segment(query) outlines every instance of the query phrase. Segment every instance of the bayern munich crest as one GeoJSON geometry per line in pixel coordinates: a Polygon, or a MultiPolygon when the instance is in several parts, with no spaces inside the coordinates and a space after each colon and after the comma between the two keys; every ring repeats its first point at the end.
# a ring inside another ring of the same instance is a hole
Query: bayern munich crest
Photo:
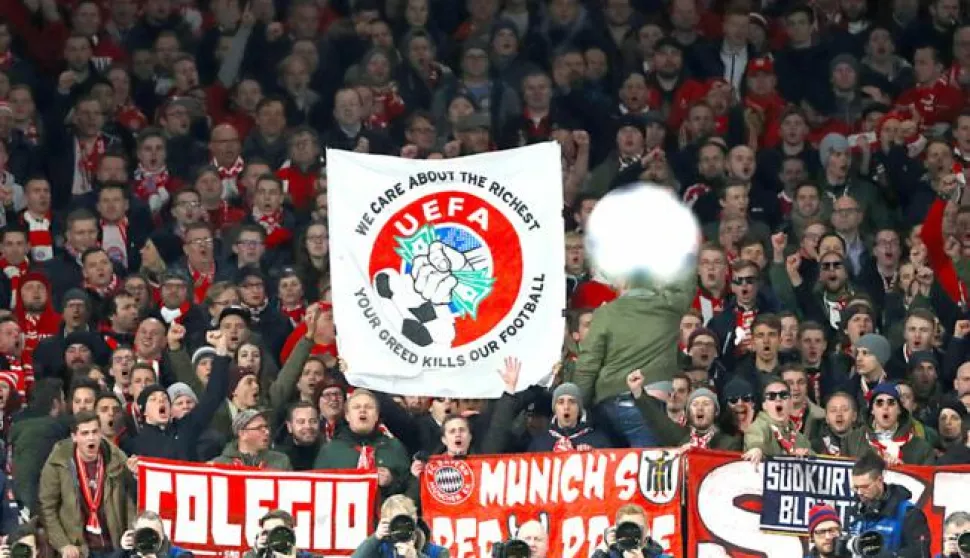
{"type": "Polygon", "coordinates": [[[425,477],[428,490],[432,497],[440,503],[452,505],[462,503],[470,497],[475,487],[475,480],[471,469],[463,460],[433,460],[427,463],[425,470],[425,477]]]}

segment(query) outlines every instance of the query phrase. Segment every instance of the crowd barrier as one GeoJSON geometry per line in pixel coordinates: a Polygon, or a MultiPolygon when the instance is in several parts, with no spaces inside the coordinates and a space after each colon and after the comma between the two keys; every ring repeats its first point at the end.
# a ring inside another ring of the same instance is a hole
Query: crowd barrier
{"type": "MultiPolygon", "coordinates": [[[[630,503],[647,509],[653,538],[676,558],[750,557],[787,558],[806,555],[809,546],[803,534],[809,507],[821,499],[847,514],[853,500],[849,486],[850,462],[830,459],[787,459],[767,461],[757,469],[735,453],[695,450],[683,453],[678,449],[616,449],[585,452],[495,455],[430,461],[421,482],[423,516],[432,530],[432,539],[458,558],[489,557],[493,542],[504,540],[526,521],[539,520],[550,534],[549,558],[586,557],[600,542],[617,509],[630,503]]],[[[250,547],[258,531],[258,518],[271,509],[282,508],[294,513],[299,547],[327,556],[347,556],[372,531],[377,492],[376,473],[357,471],[282,472],[148,459],[139,464],[139,506],[159,512],[173,543],[201,554],[214,553],[232,556],[250,547]]],[[[940,467],[901,466],[887,473],[887,481],[906,486],[930,521],[933,553],[941,552],[943,518],[954,511],[970,511],[970,466],[940,467]]]]}

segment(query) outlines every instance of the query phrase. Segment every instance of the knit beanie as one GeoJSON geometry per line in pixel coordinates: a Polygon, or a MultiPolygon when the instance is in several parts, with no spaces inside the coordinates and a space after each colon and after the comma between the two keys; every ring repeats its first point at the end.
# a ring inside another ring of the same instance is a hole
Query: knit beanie
{"type": "Polygon", "coordinates": [[[167,397],[168,395],[165,388],[158,384],[152,384],[147,386],[140,392],[136,402],[139,410],[143,416],[145,413],[145,408],[148,400],[151,395],[158,392],[165,393],[167,397]]]}
{"type": "Polygon", "coordinates": [[[855,348],[866,348],[877,360],[884,367],[890,358],[891,352],[890,344],[886,338],[880,335],[871,333],[863,336],[855,343],[855,348]]]}
{"type": "Polygon", "coordinates": [[[842,64],[847,64],[858,73],[859,69],[859,61],[854,55],[847,53],[842,53],[832,58],[832,59],[829,65],[830,74],[834,72],[837,67],[842,64]]]}
{"type": "Polygon", "coordinates": [[[173,404],[180,396],[187,396],[197,404],[198,404],[198,398],[194,391],[186,384],[182,382],[177,382],[168,387],[167,392],[170,400],[173,404]]]}
{"type": "Polygon", "coordinates": [[[231,366],[229,373],[229,388],[227,394],[230,399],[231,399],[237,387],[244,377],[251,375],[256,376],[254,372],[239,368],[238,366],[231,366]]]}
{"type": "Polygon", "coordinates": [[[844,135],[832,132],[826,135],[819,144],[819,154],[821,163],[824,168],[827,164],[828,160],[832,153],[837,151],[840,152],[849,150],[849,145],[848,140],[844,135]]]}
{"type": "Polygon", "coordinates": [[[713,401],[715,409],[715,416],[720,415],[720,405],[716,395],[711,389],[701,387],[694,390],[689,394],[687,401],[687,408],[689,409],[692,403],[696,399],[705,397],[713,401]]]}
{"type": "Polygon", "coordinates": [[[560,397],[567,396],[574,398],[582,409],[583,401],[581,390],[576,384],[567,382],[560,385],[553,391],[552,402],[554,406],[560,397]]]}
{"type": "Polygon", "coordinates": [[[728,382],[723,391],[723,400],[726,401],[734,398],[738,398],[746,395],[751,396],[755,396],[754,390],[750,383],[737,375],[728,382]]]}
{"type": "Polygon", "coordinates": [[[194,352],[191,359],[193,367],[197,367],[200,361],[205,358],[213,358],[216,354],[216,350],[212,347],[207,345],[201,347],[194,352]]]}
{"type": "Polygon", "coordinates": [[[811,508],[808,515],[809,521],[808,527],[809,535],[813,534],[816,528],[822,523],[826,521],[832,521],[839,523],[840,519],[838,514],[833,507],[823,504],[817,504],[811,508]]]}
{"type": "Polygon", "coordinates": [[[867,395],[870,407],[875,403],[877,396],[882,395],[887,395],[899,401],[900,397],[896,384],[889,382],[881,382],[874,387],[867,395]]]}

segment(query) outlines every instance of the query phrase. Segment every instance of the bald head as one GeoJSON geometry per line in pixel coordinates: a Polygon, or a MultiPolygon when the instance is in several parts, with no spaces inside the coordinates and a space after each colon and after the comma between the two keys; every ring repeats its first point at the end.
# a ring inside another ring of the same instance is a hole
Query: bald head
{"type": "Polygon", "coordinates": [[[546,558],[549,547],[549,539],[545,529],[539,521],[532,520],[523,524],[519,529],[516,538],[523,541],[529,545],[531,551],[530,558],[546,558]]]}
{"type": "Polygon", "coordinates": [[[221,124],[212,129],[211,136],[211,142],[218,142],[235,140],[239,141],[239,133],[231,124],[221,124]]]}

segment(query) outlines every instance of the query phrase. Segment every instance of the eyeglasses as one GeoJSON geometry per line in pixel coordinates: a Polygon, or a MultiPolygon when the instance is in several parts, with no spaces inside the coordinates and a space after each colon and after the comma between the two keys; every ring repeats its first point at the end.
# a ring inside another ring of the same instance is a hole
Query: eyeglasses
{"type": "Polygon", "coordinates": [[[190,244],[199,247],[211,245],[213,244],[213,240],[210,236],[209,238],[203,238],[186,241],[186,244],[190,244]]]}
{"type": "Polygon", "coordinates": [[[757,282],[757,278],[753,276],[737,276],[732,279],[732,283],[737,286],[746,285],[753,285],[757,282]]]}
{"type": "Polygon", "coordinates": [[[240,288],[246,289],[259,288],[264,288],[264,283],[262,282],[247,282],[249,283],[244,283],[240,285],[240,288]]]}
{"type": "Polygon", "coordinates": [[[265,431],[269,432],[270,428],[267,424],[262,424],[260,425],[248,427],[243,428],[242,430],[247,431],[265,431]]]}
{"type": "Polygon", "coordinates": [[[837,526],[826,529],[817,529],[814,531],[814,535],[819,535],[823,537],[833,536],[838,537],[841,533],[841,528],[837,526]]]}
{"type": "Polygon", "coordinates": [[[837,270],[843,268],[844,264],[841,262],[836,261],[834,262],[821,262],[820,266],[822,270],[837,270]]]}
{"type": "Polygon", "coordinates": [[[194,201],[183,201],[175,204],[180,207],[187,208],[197,208],[201,207],[201,203],[194,201]]]}
{"type": "Polygon", "coordinates": [[[874,407],[893,407],[897,405],[896,399],[892,398],[884,398],[880,399],[876,399],[874,402],[874,407]]]}
{"type": "Polygon", "coordinates": [[[789,391],[771,391],[769,392],[765,392],[765,400],[768,401],[782,400],[783,401],[790,399],[791,395],[789,391]]]}
{"type": "Polygon", "coordinates": [[[730,405],[735,405],[740,402],[749,403],[753,403],[754,399],[753,395],[748,394],[743,396],[733,397],[728,398],[727,401],[730,405]]]}
{"type": "Polygon", "coordinates": [[[248,248],[255,248],[260,246],[264,244],[263,241],[257,240],[238,240],[235,244],[248,248]]]}

